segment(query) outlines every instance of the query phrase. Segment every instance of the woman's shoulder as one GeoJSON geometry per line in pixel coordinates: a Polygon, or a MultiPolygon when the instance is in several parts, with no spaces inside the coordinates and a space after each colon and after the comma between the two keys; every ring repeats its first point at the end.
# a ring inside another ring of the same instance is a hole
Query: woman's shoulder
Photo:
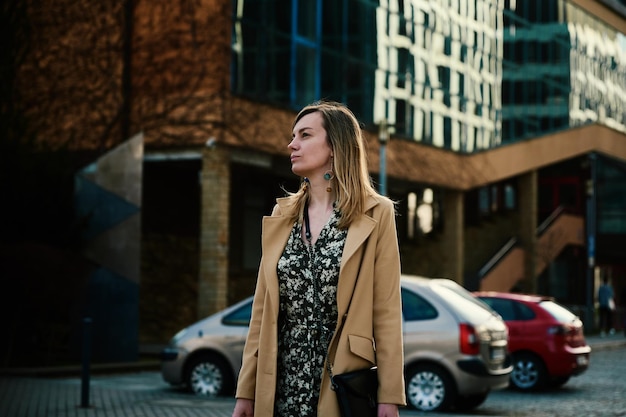
{"type": "Polygon", "coordinates": [[[285,197],[281,197],[276,199],[276,203],[273,208],[271,216],[275,216],[288,215],[288,213],[292,212],[295,206],[296,200],[294,196],[287,196],[285,197]]]}
{"type": "Polygon", "coordinates": [[[367,206],[371,208],[372,207],[378,205],[384,209],[395,210],[395,202],[389,198],[380,194],[373,194],[368,197],[367,206]]]}
{"type": "Polygon", "coordinates": [[[373,217],[377,217],[382,215],[386,215],[386,213],[396,213],[396,203],[388,197],[378,194],[371,194],[367,200],[365,208],[365,213],[371,213],[373,217]]]}

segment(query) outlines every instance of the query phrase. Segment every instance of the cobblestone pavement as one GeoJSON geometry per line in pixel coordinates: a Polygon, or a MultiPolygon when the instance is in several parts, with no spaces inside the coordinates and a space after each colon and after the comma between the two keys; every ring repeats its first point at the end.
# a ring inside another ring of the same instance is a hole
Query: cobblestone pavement
{"type": "Polygon", "coordinates": [[[472,415],[487,416],[544,417],[583,417],[626,416],[626,383],[624,377],[626,373],[626,344],[608,349],[593,349],[591,356],[589,369],[581,375],[572,378],[561,388],[535,393],[523,393],[509,390],[495,391],[490,394],[484,404],[473,412],[472,415]]]}
{"type": "MultiPolygon", "coordinates": [[[[81,403],[86,397],[82,390],[80,376],[62,377],[37,377],[3,374],[0,378],[0,417],[231,417],[234,400],[230,398],[207,399],[193,396],[179,389],[173,388],[162,381],[159,371],[138,371],[132,373],[105,375],[92,375],[87,393],[88,403],[83,407],[81,403]]],[[[623,377],[626,373],[626,338],[622,335],[616,335],[606,339],[592,338],[588,339],[593,348],[591,368],[581,376],[572,378],[562,389],[543,393],[524,394],[506,390],[492,392],[482,406],[471,412],[463,414],[440,413],[444,416],[513,416],[517,417],[594,416],[626,416],[626,384],[623,377]]],[[[401,416],[421,416],[434,414],[405,409],[401,411],[401,416]]]]}

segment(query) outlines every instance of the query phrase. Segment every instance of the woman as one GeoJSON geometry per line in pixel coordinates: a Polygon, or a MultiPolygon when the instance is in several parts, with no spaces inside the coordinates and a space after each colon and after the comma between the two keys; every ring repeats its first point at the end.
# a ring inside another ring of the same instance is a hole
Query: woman
{"type": "Polygon", "coordinates": [[[339,416],[336,394],[332,391],[326,360],[330,362],[334,375],[376,364],[378,368],[378,417],[397,417],[398,405],[405,405],[400,287],[400,264],[393,202],[377,193],[370,183],[362,134],[357,120],[349,109],[339,103],[317,102],[302,109],[294,121],[290,144],[292,171],[303,179],[300,191],[278,200],[271,216],[263,218],[262,239],[263,254],[258,275],[251,322],[238,383],[233,417],[257,416],[311,416],[330,417],[339,416]],[[328,348],[336,336],[336,352],[333,358],[327,358],[328,348]],[[336,333],[343,320],[343,329],[336,333]]]}

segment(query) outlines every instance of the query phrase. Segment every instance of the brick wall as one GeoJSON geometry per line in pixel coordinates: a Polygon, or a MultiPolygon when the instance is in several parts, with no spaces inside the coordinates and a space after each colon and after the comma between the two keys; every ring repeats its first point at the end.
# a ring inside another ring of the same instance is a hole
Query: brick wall
{"type": "Polygon", "coordinates": [[[198,241],[195,237],[156,233],[144,233],[142,243],[142,275],[139,300],[140,321],[139,326],[139,344],[164,344],[178,331],[196,321],[197,315],[198,260],[199,256],[198,241]]]}

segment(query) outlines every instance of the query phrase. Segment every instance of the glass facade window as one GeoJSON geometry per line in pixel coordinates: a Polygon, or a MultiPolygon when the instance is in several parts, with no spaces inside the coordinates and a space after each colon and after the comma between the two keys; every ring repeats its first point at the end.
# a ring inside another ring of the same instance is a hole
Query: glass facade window
{"type": "Polygon", "coordinates": [[[504,191],[504,208],[508,210],[512,210],[516,208],[517,207],[516,196],[516,191],[514,186],[510,184],[506,184],[505,183],[503,193],[504,191]]]}
{"type": "Polygon", "coordinates": [[[353,109],[361,121],[371,126],[385,120],[394,127],[397,136],[463,152],[470,152],[495,146],[499,143],[501,116],[502,1],[482,0],[431,1],[403,0],[378,1],[358,0],[337,0],[332,2],[319,0],[235,0],[234,5],[234,19],[232,51],[232,89],[235,93],[297,109],[314,100],[322,98],[342,101],[353,109]]]}
{"type": "Polygon", "coordinates": [[[517,209],[517,191],[515,185],[510,182],[499,182],[475,189],[465,193],[464,210],[465,221],[467,225],[479,225],[482,221],[490,219],[508,211],[517,209]]]}
{"type": "Polygon", "coordinates": [[[500,190],[498,186],[499,185],[492,185],[491,188],[491,202],[490,200],[491,208],[491,212],[495,213],[495,212],[499,211],[500,207],[501,207],[500,190]]]}
{"type": "Polygon", "coordinates": [[[378,47],[377,73],[374,106],[374,122],[385,120],[395,127],[396,135],[460,152],[470,152],[499,145],[500,115],[500,93],[502,46],[502,1],[441,1],[381,1],[377,19],[378,47]]]}
{"type": "Polygon", "coordinates": [[[366,126],[371,127],[384,121],[394,128],[394,136],[460,152],[473,152],[593,122],[601,123],[626,133],[626,39],[623,34],[592,16],[568,0],[379,0],[234,0],[234,18],[232,48],[232,91],[237,94],[296,109],[317,99],[331,99],[346,103],[366,126]]]}
{"type": "Polygon", "coordinates": [[[234,5],[234,21],[232,43],[231,82],[233,93],[274,104],[291,107],[294,111],[313,101],[323,98],[346,103],[364,123],[372,124],[372,116],[376,62],[376,10],[379,2],[347,0],[329,2],[320,0],[235,0],[234,5]]]}
{"type": "Polygon", "coordinates": [[[490,214],[491,204],[489,189],[489,187],[481,187],[478,191],[478,200],[479,212],[481,216],[486,216],[490,214]]]}
{"type": "Polygon", "coordinates": [[[506,0],[504,15],[504,53],[502,93],[503,111],[502,139],[504,143],[536,136],[589,123],[598,122],[626,133],[626,43],[623,35],[566,0],[549,1],[539,0],[528,0],[522,1],[506,0]]]}
{"type": "Polygon", "coordinates": [[[622,234],[626,233],[626,192],[626,164],[604,158],[600,158],[598,163],[597,194],[597,229],[599,233],[616,234],[622,234]]]}
{"type": "Polygon", "coordinates": [[[570,122],[574,126],[580,125],[591,122],[599,122],[619,131],[626,132],[626,39],[624,35],[592,18],[572,6],[568,7],[570,17],[568,27],[572,47],[570,57],[572,88],[570,99],[570,122]]]}

